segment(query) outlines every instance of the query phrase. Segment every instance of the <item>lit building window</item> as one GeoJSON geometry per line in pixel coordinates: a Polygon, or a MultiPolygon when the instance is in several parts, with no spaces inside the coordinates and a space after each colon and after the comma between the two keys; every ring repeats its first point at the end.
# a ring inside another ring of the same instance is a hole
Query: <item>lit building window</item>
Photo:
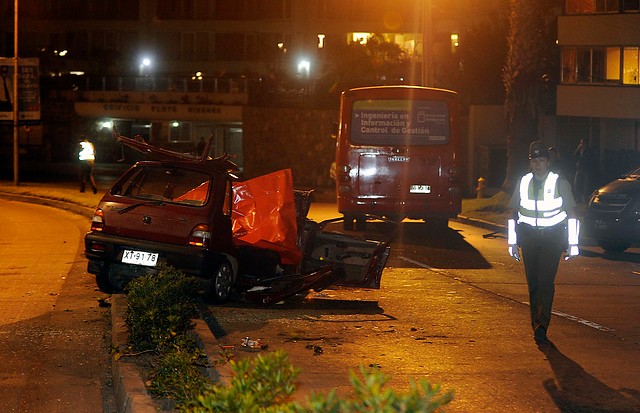
{"type": "Polygon", "coordinates": [[[625,47],[623,57],[623,84],[632,84],[636,85],[639,84],[639,71],[640,67],[639,54],[639,47],[625,47]]]}
{"type": "Polygon", "coordinates": [[[459,45],[459,37],[457,33],[453,33],[450,35],[451,43],[451,52],[454,53],[456,52],[456,49],[459,45]]]}
{"type": "Polygon", "coordinates": [[[561,81],[564,83],[576,83],[576,48],[562,48],[562,77],[561,81]]]}
{"type": "Polygon", "coordinates": [[[608,81],[620,81],[620,49],[617,47],[607,47],[606,50],[607,51],[606,60],[607,60],[606,65],[607,76],[606,77],[608,81]]]}
{"type": "Polygon", "coordinates": [[[579,47],[567,47],[562,49],[562,83],[580,83],[609,84],[614,83],[639,85],[640,53],[638,47],[625,47],[621,57],[621,47],[579,47]]]}
{"type": "Polygon", "coordinates": [[[585,14],[602,13],[606,12],[611,13],[617,13],[620,9],[620,0],[566,0],[566,14],[585,14]]]}
{"type": "Polygon", "coordinates": [[[372,33],[359,32],[356,32],[352,33],[352,42],[356,43],[365,44],[366,44],[368,40],[372,35],[372,33]]]}

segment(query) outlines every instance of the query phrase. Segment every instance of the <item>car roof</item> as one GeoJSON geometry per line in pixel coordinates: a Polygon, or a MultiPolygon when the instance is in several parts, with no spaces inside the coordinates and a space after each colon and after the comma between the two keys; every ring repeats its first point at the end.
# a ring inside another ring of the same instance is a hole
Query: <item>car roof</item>
{"type": "Polygon", "coordinates": [[[220,157],[218,158],[211,158],[203,160],[196,159],[192,160],[148,160],[138,161],[135,165],[136,167],[153,166],[187,169],[216,174],[231,174],[231,172],[237,169],[236,165],[225,157],[220,157]]]}

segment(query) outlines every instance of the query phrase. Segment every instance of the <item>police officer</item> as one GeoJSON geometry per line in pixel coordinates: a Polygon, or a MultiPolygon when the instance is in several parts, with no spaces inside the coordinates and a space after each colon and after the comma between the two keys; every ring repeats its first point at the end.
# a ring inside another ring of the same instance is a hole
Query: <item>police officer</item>
{"type": "Polygon", "coordinates": [[[565,260],[578,255],[579,222],[576,218],[575,211],[576,203],[567,180],[550,170],[547,145],[540,141],[535,141],[530,144],[529,155],[531,171],[519,179],[510,203],[513,213],[513,218],[508,220],[508,252],[515,260],[520,261],[520,247],[524,264],[529,293],[531,324],[534,331],[534,338],[538,343],[547,342],[547,331],[550,323],[554,291],[554,282],[561,256],[566,249],[565,260]]]}
{"type": "Polygon", "coordinates": [[[85,192],[85,187],[88,180],[95,195],[97,192],[97,187],[94,179],[93,172],[95,160],[95,149],[92,143],[85,137],[79,143],[77,153],[79,163],[80,185],[80,192],[85,192]]]}

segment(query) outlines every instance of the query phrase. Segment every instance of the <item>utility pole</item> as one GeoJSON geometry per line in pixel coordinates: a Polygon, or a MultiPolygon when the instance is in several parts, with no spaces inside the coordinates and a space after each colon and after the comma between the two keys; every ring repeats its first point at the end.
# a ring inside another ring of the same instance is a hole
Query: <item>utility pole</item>
{"type": "Polygon", "coordinates": [[[432,0],[423,0],[422,5],[422,21],[423,53],[422,76],[422,86],[426,86],[433,87],[433,33],[432,0]]]}
{"type": "Polygon", "coordinates": [[[14,0],[14,65],[13,88],[13,149],[14,183],[15,187],[19,185],[19,142],[18,109],[18,103],[19,99],[18,92],[19,69],[18,56],[18,4],[19,0],[14,0]]]}

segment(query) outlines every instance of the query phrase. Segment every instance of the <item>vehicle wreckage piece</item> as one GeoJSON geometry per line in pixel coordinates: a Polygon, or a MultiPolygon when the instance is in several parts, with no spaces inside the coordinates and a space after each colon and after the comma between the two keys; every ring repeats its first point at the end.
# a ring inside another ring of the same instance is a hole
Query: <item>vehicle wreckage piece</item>
{"type": "Polygon", "coordinates": [[[226,302],[233,291],[244,293],[245,299],[269,305],[311,290],[319,291],[332,285],[379,288],[381,277],[390,249],[388,242],[371,240],[327,230],[327,225],[342,220],[338,218],[317,223],[307,218],[312,191],[297,191],[293,189],[290,170],[285,170],[255,178],[259,182],[253,186],[251,180],[239,182],[232,172],[237,168],[227,157],[209,158],[207,148],[199,155],[182,154],[149,145],[142,140],[123,137],[113,132],[117,140],[149,156],[152,160],[138,162],[122,175],[100,201],[92,219],[91,230],[85,235],[85,254],[88,260],[88,272],[95,274],[98,287],[105,292],[123,290],[130,279],[142,275],[157,272],[161,265],[170,265],[201,279],[208,295],[216,303],[226,302]],[[234,233],[234,223],[245,218],[241,231],[234,233]],[[259,235],[246,238],[248,227],[259,235]],[[273,227],[274,221],[286,224],[286,228],[273,227]],[[272,237],[275,232],[282,236],[279,240],[272,237]]]}

